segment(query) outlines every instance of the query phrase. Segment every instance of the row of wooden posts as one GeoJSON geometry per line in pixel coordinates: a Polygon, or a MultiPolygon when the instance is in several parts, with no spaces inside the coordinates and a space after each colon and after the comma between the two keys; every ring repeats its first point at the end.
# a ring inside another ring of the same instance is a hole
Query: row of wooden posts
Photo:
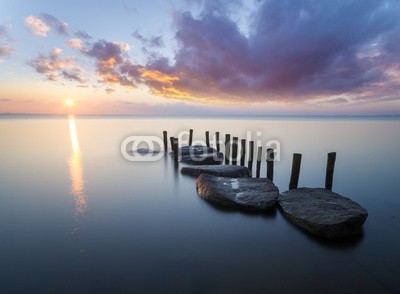
{"type": "MultiPolygon", "coordinates": [[[[232,165],[237,165],[238,149],[238,144],[239,140],[238,137],[232,137],[232,143],[230,134],[225,134],[225,164],[230,164],[230,148],[232,145],[232,165]]],[[[289,190],[296,189],[298,186],[298,181],[299,179],[302,154],[298,153],[294,153],[293,155],[291,175],[289,185],[289,190]]],[[[336,158],[336,152],[329,152],[327,158],[327,162],[325,184],[325,189],[332,190],[334,169],[336,158]]],[[[267,165],[267,178],[273,182],[274,168],[274,149],[270,148],[267,148],[267,157],[266,161],[267,165]]],[[[170,137],[170,142],[175,164],[178,165],[179,149],[179,142],[178,138],[170,137]]],[[[249,154],[247,166],[251,172],[252,171],[254,158],[254,141],[249,141],[249,154]]],[[[257,147],[256,174],[256,178],[260,178],[261,161],[262,153],[262,146],[257,147]]],[[[246,139],[241,139],[241,150],[240,165],[245,167],[246,143],[246,139]]],[[[168,148],[168,138],[167,131],[163,131],[164,150],[167,155],[168,148]]],[[[217,152],[220,152],[219,132],[216,132],[216,148],[217,152]]],[[[189,129],[189,146],[191,146],[193,141],[193,130],[189,129]]],[[[209,131],[205,131],[206,141],[206,146],[210,148],[209,131]]]]}

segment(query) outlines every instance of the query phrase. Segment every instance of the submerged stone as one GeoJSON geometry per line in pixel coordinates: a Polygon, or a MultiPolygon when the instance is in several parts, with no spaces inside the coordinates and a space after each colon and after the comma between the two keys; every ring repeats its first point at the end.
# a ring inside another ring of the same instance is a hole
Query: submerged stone
{"type": "Polygon", "coordinates": [[[231,165],[203,165],[205,166],[187,167],[181,167],[181,173],[187,175],[198,177],[202,174],[206,174],[223,177],[240,178],[245,178],[250,176],[250,172],[248,168],[243,166],[231,165]]]}
{"type": "Polygon", "coordinates": [[[183,157],[186,156],[193,154],[194,155],[208,154],[217,153],[217,150],[213,148],[201,145],[195,145],[193,146],[183,146],[179,148],[179,156],[183,157]]]}
{"type": "Polygon", "coordinates": [[[313,234],[327,238],[339,238],[349,236],[359,232],[368,215],[367,210],[362,207],[357,203],[345,197],[326,189],[320,188],[299,188],[284,192],[278,196],[278,204],[287,219],[300,228],[313,234]]]}
{"type": "Polygon", "coordinates": [[[161,152],[158,150],[153,150],[146,148],[140,148],[138,149],[133,151],[132,153],[137,153],[142,155],[151,154],[158,154],[161,152]]]}
{"type": "MultiPolygon", "coordinates": [[[[208,154],[217,153],[217,150],[213,148],[202,145],[195,145],[191,146],[183,146],[179,148],[178,155],[182,157],[192,155],[197,155],[208,154]]],[[[173,152],[170,152],[171,155],[173,155],[173,152]]]]}
{"type": "Polygon", "coordinates": [[[197,191],[199,196],[209,201],[226,207],[248,210],[256,210],[261,211],[270,209],[275,205],[279,192],[278,188],[268,179],[252,178],[233,178],[219,177],[203,174],[198,177],[196,184],[197,191]]]}
{"type": "Polygon", "coordinates": [[[218,152],[216,153],[202,154],[181,156],[179,160],[183,163],[195,165],[215,165],[222,164],[224,157],[222,153],[218,152]]]}

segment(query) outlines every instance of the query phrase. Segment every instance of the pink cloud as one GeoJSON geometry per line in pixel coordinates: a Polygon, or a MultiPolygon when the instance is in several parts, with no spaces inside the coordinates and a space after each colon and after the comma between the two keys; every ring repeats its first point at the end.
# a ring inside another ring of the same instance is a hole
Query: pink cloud
{"type": "Polygon", "coordinates": [[[70,39],[69,39],[67,43],[70,48],[75,49],[81,49],[82,47],[82,41],[78,38],[72,38],[70,39]]]}
{"type": "Polygon", "coordinates": [[[29,31],[30,31],[35,35],[41,37],[47,37],[48,32],[53,28],[58,34],[63,35],[68,35],[68,24],[62,21],[51,15],[47,14],[41,14],[40,16],[36,16],[30,15],[25,18],[25,23],[29,31]]]}
{"type": "Polygon", "coordinates": [[[50,29],[50,27],[44,23],[41,19],[36,17],[32,15],[25,17],[25,25],[26,23],[28,29],[35,35],[41,37],[46,37],[48,32],[50,29]]]}

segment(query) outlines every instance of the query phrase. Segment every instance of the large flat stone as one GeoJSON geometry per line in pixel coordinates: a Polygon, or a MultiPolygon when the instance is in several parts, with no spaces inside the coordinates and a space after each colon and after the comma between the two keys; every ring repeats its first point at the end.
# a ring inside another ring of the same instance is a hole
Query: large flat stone
{"type": "Polygon", "coordinates": [[[209,153],[205,154],[191,155],[181,156],[179,159],[180,162],[193,165],[217,165],[222,164],[224,157],[222,153],[218,152],[216,153],[209,153]]]}
{"type": "Polygon", "coordinates": [[[268,179],[252,178],[229,178],[212,176],[212,175],[203,174],[198,177],[196,184],[198,195],[203,198],[209,201],[226,207],[248,210],[257,210],[261,211],[270,209],[275,205],[279,192],[278,188],[268,179]]]}
{"type": "Polygon", "coordinates": [[[245,178],[249,177],[250,173],[249,169],[247,167],[234,165],[203,165],[205,166],[181,167],[181,173],[187,175],[198,177],[202,174],[207,174],[215,176],[223,177],[240,178],[245,178]]]}
{"type": "Polygon", "coordinates": [[[284,192],[278,196],[278,204],[287,219],[300,228],[313,234],[327,238],[339,238],[349,236],[359,232],[368,215],[368,211],[350,199],[328,190],[321,188],[299,188],[284,192]]]}

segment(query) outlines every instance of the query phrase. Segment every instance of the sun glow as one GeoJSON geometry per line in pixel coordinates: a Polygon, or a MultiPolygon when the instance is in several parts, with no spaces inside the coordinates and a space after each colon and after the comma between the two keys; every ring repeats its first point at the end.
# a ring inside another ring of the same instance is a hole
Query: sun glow
{"type": "Polygon", "coordinates": [[[66,105],[69,106],[73,106],[74,104],[74,100],[72,99],[67,99],[65,102],[66,105]]]}
{"type": "Polygon", "coordinates": [[[73,115],[70,115],[69,118],[69,123],[70,135],[73,151],[75,153],[79,153],[79,146],[77,134],[76,129],[75,119],[73,115]]]}
{"type": "Polygon", "coordinates": [[[86,210],[87,202],[85,194],[85,183],[83,175],[83,170],[79,147],[77,132],[76,127],[75,118],[73,115],[69,115],[69,121],[70,135],[72,146],[72,153],[69,162],[70,173],[71,185],[70,192],[75,199],[75,210],[76,216],[84,214],[86,210]]]}

